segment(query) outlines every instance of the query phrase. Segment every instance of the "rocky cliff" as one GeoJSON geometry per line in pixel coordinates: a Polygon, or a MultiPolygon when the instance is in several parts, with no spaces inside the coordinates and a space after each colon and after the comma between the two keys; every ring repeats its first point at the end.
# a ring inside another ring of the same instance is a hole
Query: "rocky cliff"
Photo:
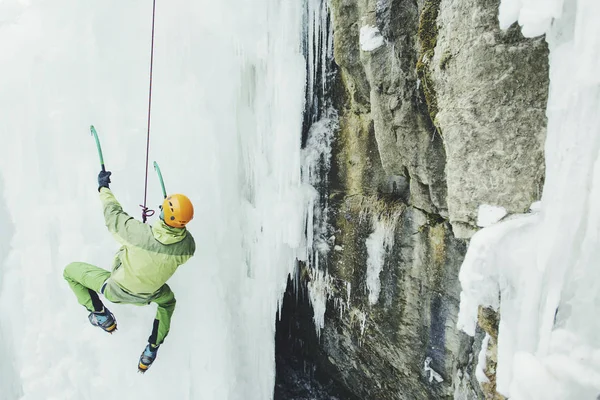
{"type": "MultiPolygon", "coordinates": [[[[517,26],[501,32],[497,19],[499,0],[330,0],[334,55],[332,105],[337,111],[339,126],[335,133],[328,187],[319,189],[327,193],[330,249],[325,263],[327,310],[320,338],[306,339],[311,344],[309,358],[329,377],[360,399],[496,398],[493,381],[495,318],[482,312],[482,324],[491,335],[487,375],[491,378],[482,391],[474,376],[479,346],[456,328],[460,289],[458,273],[471,235],[476,231],[478,207],[483,204],[504,207],[509,213],[526,211],[532,202],[539,198],[543,181],[543,149],[548,81],[548,50],[543,39],[525,39],[517,26]]],[[[304,281],[309,287],[318,274],[307,272],[304,281]]],[[[483,330],[475,341],[480,344],[483,330]]]]}

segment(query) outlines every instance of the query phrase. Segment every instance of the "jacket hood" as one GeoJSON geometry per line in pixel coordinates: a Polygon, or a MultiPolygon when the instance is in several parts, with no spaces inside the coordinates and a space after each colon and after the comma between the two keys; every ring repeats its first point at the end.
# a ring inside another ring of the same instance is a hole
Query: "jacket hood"
{"type": "Polygon", "coordinates": [[[180,242],[186,238],[187,234],[187,228],[174,228],[167,225],[163,221],[159,219],[153,224],[152,228],[152,232],[155,239],[161,243],[167,245],[176,243],[180,242]]]}

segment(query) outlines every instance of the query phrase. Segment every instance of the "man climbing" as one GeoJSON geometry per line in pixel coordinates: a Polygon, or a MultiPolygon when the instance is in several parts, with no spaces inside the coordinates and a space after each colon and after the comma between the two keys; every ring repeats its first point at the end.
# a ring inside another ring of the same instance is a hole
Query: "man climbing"
{"type": "Polygon", "coordinates": [[[138,368],[141,373],[145,372],[155,360],[158,349],[169,332],[170,322],[176,303],[174,295],[166,282],[174,273],[178,267],[188,261],[195,253],[195,241],[186,228],[186,224],[193,219],[193,205],[185,195],[177,194],[167,197],[162,204],[160,218],[151,227],[137,220],[125,213],[109,188],[111,172],[103,171],[98,176],[99,192],[104,211],[105,222],[108,229],[122,246],[115,256],[111,272],[86,263],[78,262],[69,264],[64,271],[64,276],[74,292],[78,300],[90,313],[88,317],[91,324],[112,334],[117,328],[115,317],[102,303],[97,293],[103,294],[106,299],[114,303],[123,303],[139,305],[147,305],[154,301],[158,307],[149,341],[140,358],[138,368]]]}

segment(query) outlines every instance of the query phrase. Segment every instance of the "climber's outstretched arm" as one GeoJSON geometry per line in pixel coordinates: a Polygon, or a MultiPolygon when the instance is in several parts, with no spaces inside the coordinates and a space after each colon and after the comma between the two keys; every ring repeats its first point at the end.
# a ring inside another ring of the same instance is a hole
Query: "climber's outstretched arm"
{"type": "Polygon", "coordinates": [[[115,197],[111,190],[103,186],[100,190],[100,197],[103,207],[103,211],[106,225],[109,231],[123,244],[131,243],[131,238],[145,237],[147,226],[124,212],[122,207],[115,197]]]}

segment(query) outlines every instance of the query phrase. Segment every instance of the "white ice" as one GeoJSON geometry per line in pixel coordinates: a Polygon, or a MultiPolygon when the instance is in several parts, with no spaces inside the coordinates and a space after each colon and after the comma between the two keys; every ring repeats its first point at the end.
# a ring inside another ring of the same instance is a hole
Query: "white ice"
{"type": "Polygon", "coordinates": [[[327,301],[331,295],[332,291],[331,284],[331,278],[324,270],[314,269],[310,269],[311,273],[307,287],[310,301],[313,311],[313,318],[317,335],[320,337],[321,330],[324,328],[325,322],[325,314],[327,305],[327,301]]]}
{"type": "Polygon", "coordinates": [[[424,362],[424,370],[425,374],[429,376],[428,380],[431,384],[434,380],[438,383],[440,383],[444,381],[444,380],[441,375],[432,368],[430,366],[432,359],[429,357],[427,357],[424,362]]]}
{"type": "Polygon", "coordinates": [[[368,52],[373,51],[380,47],[384,44],[384,39],[380,32],[378,28],[374,26],[364,26],[360,28],[359,42],[362,50],[368,52]]]}
{"type": "Polygon", "coordinates": [[[381,287],[380,274],[383,269],[386,255],[393,246],[394,240],[394,232],[396,225],[397,217],[389,219],[381,216],[375,216],[372,221],[373,231],[366,240],[365,244],[367,249],[367,259],[366,282],[369,302],[372,306],[377,303],[380,295],[381,287]]]}
{"type": "Polygon", "coordinates": [[[500,19],[506,18],[504,26],[518,18],[529,33],[541,34],[540,27],[544,26],[550,50],[550,92],[547,110],[548,128],[545,149],[546,178],[541,204],[532,206],[533,213],[514,217],[479,231],[472,239],[460,275],[462,287],[459,326],[469,334],[474,334],[478,305],[488,306],[501,312],[498,345],[497,390],[515,400],[556,399],[595,399],[600,392],[600,310],[600,210],[600,82],[598,71],[600,2],[588,0],[571,0],[546,2],[503,0],[500,19]]]}
{"type": "Polygon", "coordinates": [[[302,172],[301,177],[305,195],[305,212],[304,219],[307,233],[303,242],[304,252],[298,255],[298,259],[304,262],[310,273],[310,282],[308,283],[309,299],[313,309],[316,333],[319,337],[324,326],[327,301],[331,293],[331,285],[326,263],[320,260],[327,260],[327,255],[332,248],[339,251],[342,247],[334,245],[335,236],[330,234],[328,201],[325,193],[317,191],[316,187],[327,185],[327,172],[330,168],[333,138],[338,125],[337,115],[326,95],[329,89],[329,63],[333,56],[333,27],[328,23],[329,13],[329,2],[321,0],[306,0],[306,12],[309,43],[307,50],[308,65],[306,109],[313,111],[310,117],[315,119],[307,133],[306,141],[301,154],[302,160],[302,172]]]}
{"type": "MultiPolygon", "coordinates": [[[[145,376],[137,375],[137,360],[149,336],[155,308],[108,304],[118,319],[119,331],[112,337],[89,325],[85,311],[62,278],[62,270],[70,261],[86,261],[108,269],[117,245],[105,229],[95,183],[99,167],[88,125],[94,124],[99,131],[108,168],[113,172],[112,189],[127,211],[139,218],[138,204],[142,203],[150,41],[151,1],[53,1],[0,1],[0,240],[0,397],[4,400],[77,399],[269,399],[273,395],[275,314],[288,276],[303,248],[307,194],[300,177],[301,162],[300,141],[306,72],[301,50],[303,2],[208,0],[157,1],[151,159],[160,162],[168,190],[186,193],[196,204],[196,218],[189,226],[197,241],[197,255],[169,281],[178,301],[169,336],[161,348],[156,362],[145,376]]],[[[151,170],[149,204],[156,207],[162,197],[154,174],[151,170]]]]}
{"type": "Polygon", "coordinates": [[[564,0],[502,0],[499,9],[499,21],[501,29],[506,29],[514,23],[518,21],[522,28],[522,32],[525,37],[534,37],[544,34],[549,28],[553,18],[559,18],[562,12],[564,0]]]}
{"type": "Polygon", "coordinates": [[[487,352],[490,339],[490,335],[486,333],[486,334],[481,344],[481,349],[478,358],[476,370],[476,373],[475,373],[477,381],[481,383],[488,383],[490,379],[486,376],[485,372],[487,365],[487,352]]]}

